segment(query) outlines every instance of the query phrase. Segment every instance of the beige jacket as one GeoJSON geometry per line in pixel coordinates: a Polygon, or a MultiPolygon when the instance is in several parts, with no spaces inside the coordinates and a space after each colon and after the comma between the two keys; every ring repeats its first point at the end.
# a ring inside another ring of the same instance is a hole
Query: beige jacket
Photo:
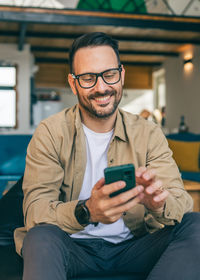
{"type": "MultiPolygon", "coordinates": [[[[70,234],[80,231],[84,228],[77,221],[74,215],[74,211],[81,188],[83,180],[86,164],[86,152],[85,139],[80,117],[78,106],[77,105],[70,109],[67,109],[42,121],[36,130],[28,147],[26,161],[26,166],[23,185],[24,197],[24,202],[23,206],[25,227],[16,229],[14,234],[17,253],[21,252],[24,236],[29,229],[41,223],[48,223],[57,225],[62,229],[70,234]]],[[[113,135],[108,152],[108,166],[132,163],[137,167],[145,166],[156,170],[157,177],[163,181],[164,187],[168,190],[170,194],[166,202],[166,207],[162,213],[150,213],[143,205],[139,204],[130,210],[123,218],[125,223],[135,236],[140,236],[148,232],[152,232],[166,225],[173,225],[177,222],[180,222],[184,213],[192,210],[192,199],[184,189],[177,166],[172,158],[172,153],[169,149],[166,139],[158,126],[135,115],[119,110],[113,135]]]]}

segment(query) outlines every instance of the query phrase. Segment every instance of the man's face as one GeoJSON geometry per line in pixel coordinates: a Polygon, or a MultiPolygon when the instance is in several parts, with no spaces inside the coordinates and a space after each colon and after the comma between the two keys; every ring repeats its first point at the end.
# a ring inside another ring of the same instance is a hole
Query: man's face
{"type": "MultiPolygon", "coordinates": [[[[86,113],[93,117],[102,118],[106,118],[112,115],[116,110],[121,99],[122,95],[122,88],[124,81],[124,77],[125,71],[122,66],[121,78],[118,83],[111,85],[106,84],[101,77],[99,77],[95,86],[89,89],[81,88],[81,87],[76,79],[75,81],[69,73],[68,80],[73,92],[78,98],[81,111],[86,113]]],[[[86,73],[99,73],[112,68],[118,68],[118,61],[116,55],[114,51],[111,47],[107,46],[99,46],[95,47],[87,47],[79,49],[75,54],[74,58],[74,62],[73,66],[75,75],[78,75],[86,73]]]]}

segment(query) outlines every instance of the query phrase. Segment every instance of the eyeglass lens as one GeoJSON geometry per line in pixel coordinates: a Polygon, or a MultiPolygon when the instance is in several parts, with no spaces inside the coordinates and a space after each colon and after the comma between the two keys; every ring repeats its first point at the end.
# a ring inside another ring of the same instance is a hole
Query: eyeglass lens
{"type": "Polygon", "coordinates": [[[92,87],[96,84],[98,76],[101,76],[103,79],[105,83],[109,84],[113,84],[117,83],[120,79],[120,73],[119,69],[111,69],[99,74],[94,74],[90,73],[79,76],[79,82],[81,87],[88,88],[92,87]]]}

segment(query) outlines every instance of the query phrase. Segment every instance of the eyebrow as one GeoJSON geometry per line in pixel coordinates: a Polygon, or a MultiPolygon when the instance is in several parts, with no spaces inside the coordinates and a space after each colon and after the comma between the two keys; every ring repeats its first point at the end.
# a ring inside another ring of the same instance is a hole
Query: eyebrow
{"type": "Polygon", "coordinates": [[[99,72],[87,72],[76,75],[74,76],[78,76],[88,74],[98,74],[106,72],[106,71],[118,69],[121,67],[119,66],[117,67],[115,67],[109,68],[103,71],[99,72]]]}

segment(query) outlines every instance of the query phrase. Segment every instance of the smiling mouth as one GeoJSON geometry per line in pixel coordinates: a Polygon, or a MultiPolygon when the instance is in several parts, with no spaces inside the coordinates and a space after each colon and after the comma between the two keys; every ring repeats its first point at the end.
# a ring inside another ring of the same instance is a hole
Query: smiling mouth
{"type": "Polygon", "coordinates": [[[109,102],[111,97],[110,94],[109,96],[97,97],[95,99],[96,102],[102,104],[103,103],[104,104],[109,102]]]}

